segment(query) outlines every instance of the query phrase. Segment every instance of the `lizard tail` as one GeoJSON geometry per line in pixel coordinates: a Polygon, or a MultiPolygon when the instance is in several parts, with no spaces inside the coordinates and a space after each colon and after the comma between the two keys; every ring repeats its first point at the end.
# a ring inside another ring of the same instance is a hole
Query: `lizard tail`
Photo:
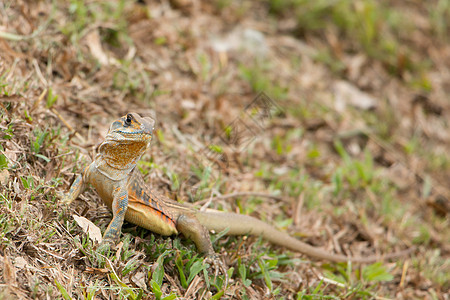
{"type": "Polygon", "coordinates": [[[279,231],[272,226],[258,219],[249,216],[231,213],[213,212],[209,211],[205,212],[199,211],[195,214],[200,223],[209,230],[220,232],[227,229],[227,235],[245,235],[262,236],[262,238],[274,244],[284,247],[293,251],[302,253],[313,258],[336,262],[345,262],[368,263],[401,257],[411,253],[414,249],[408,249],[404,251],[392,253],[382,256],[356,257],[349,257],[344,255],[334,254],[328,252],[322,249],[314,247],[290,236],[286,233],[279,231]]]}

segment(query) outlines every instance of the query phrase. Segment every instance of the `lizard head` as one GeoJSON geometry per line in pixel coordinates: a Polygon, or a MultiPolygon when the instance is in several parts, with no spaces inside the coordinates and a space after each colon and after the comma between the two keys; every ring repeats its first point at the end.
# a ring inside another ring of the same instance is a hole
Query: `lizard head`
{"type": "Polygon", "coordinates": [[[128,113],[128,114],[120,118],[112,123],[107,134],[106,139],[108,141],[128,141],[130,142],[135,141],[140,143],[145,142],[150,142],[152,135],[154,127],[155,121],[149,117],[142,117],[136,113],[128,113]]]}
{"type": "Polygon", "coordinates": [[[128,113],[128,114],[114,121],[110,126],[104,142],[100,145],[98,149],[100,157],[110,166],[116,169],[132,169],[148,147],[152,138],[152,134],[155,122],[152,118],[146,117],[142,117],[136,113],[128,113]]]}

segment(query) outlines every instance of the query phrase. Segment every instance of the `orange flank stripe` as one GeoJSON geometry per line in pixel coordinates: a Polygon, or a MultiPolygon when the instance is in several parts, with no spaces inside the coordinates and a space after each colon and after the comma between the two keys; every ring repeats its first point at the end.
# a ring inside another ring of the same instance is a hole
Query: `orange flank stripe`
{"type": "MultiPolygon", "coordinates": [[[[174,220],[172,220],[169,216],[165,214],[161,207],[158,203],[154,201],[150,201],[150,203],[146,204],[142,197],[139,197],[133,189],[129,189],[128,198],[129,196],[129,201],[130,205],[132,203],[142,205],[147,207],[149,212],[150,212],[155,215],[166,223],[173,227],[175,227],[176,226],[174,220]]],[[[145,194],[143,190],[142,191],[139,195],[145,194]]]]}

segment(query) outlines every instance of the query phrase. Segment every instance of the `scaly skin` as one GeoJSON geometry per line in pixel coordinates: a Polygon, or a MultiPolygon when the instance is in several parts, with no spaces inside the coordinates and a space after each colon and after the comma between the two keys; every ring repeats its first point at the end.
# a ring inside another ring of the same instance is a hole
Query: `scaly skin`
{"type": "Polygon", "coordinates": [[[260,236],[273,243],[297,252],[303,253],[311,257],[336,262],[347,262],[370,263],[375,261],[403,256],[412,250],[389,254],[381,258],[375,256],[360,258],[328,253],[322,249],[311,246],[296,239],[253,217],[231,213],[212,211],[201,212],[162,196],[145,186],[142,176],[136,168],[136,164],[148,147],[152,136],[155,121],[150,118],[143,118],[135,113],[130,113],[112,123],[105,140],[99,147],[99,151],[93,163],[84,170],[83,174],[77,176],[68,193],[63,199],[65,203],[69,204],[78,197],[88,183],[92,184],[108,207],[113,211],[113,217],[103,236],[104,243],[114,243],[119,237],[124,219],[132,223],[165,236],[181,233],[188,238],[192,239],[200,252],[210,256],[214,256],[214,252],[209,235],[209,229],[218,232],[228,229],[227,235],[243,235],[247,234],[260,236]]]}

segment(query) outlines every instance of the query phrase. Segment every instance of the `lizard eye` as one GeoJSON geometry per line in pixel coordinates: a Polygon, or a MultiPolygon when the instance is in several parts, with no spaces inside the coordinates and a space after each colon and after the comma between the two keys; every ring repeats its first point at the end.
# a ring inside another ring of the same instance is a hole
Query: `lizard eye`
{"type": "Polygon", "coordinates": [[[131,124],[132,118],[131,114],[128,114],[126,119],[125,121],[125,125],[130,126],[131,124]]]}

